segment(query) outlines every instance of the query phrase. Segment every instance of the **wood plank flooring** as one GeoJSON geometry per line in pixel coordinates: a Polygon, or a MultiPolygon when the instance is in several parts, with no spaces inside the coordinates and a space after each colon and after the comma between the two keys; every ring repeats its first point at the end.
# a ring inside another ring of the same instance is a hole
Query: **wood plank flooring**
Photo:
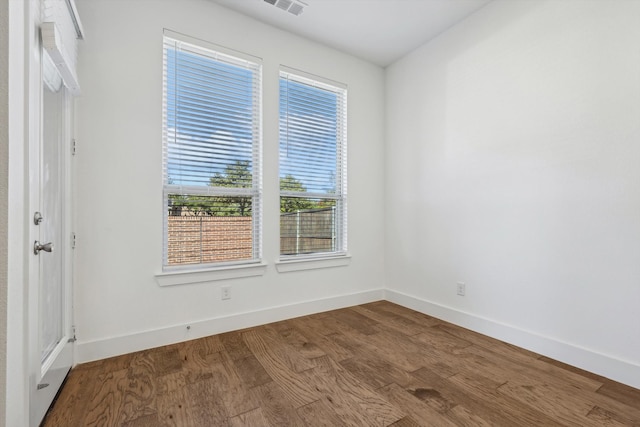
{"type": "Polygon", "coordinates": [[[80,365],[72,370],[56,401],[43,422],[43,426],[260,426],[553,426],[640,426],[640,391],[385,301],[307,316],[80,365]]]}

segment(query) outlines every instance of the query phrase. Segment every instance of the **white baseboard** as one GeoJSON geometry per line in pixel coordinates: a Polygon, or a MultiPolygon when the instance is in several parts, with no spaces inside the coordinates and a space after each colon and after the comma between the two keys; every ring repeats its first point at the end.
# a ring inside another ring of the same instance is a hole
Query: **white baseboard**
{"type": "Polygon", "coordinates": [[[571,365],[633,387],[640,389],[640,369],[639,365],[554,339],[489,319],[399,292],[387,289],[385,293],[385,299],[391,302],[497,339],[571,365]]]}
{"type": "Polygon", "coordinates": [[[265,324],[287,319],[351,306],[380,300],[384,299],[384,289],[377,289],[368,291],[287,305],[268,308],[261,310],[237,314],[177,325],[125,335],[90,341],[77,341],[75,347],[75,363],[84,363],[152,348],[236,330],[265,324]]]}
{"type": "Polygon", "coordinates": [[[389,301],[477,332],[614,380],[640,389],[640,367],[636,364],[524,330],[512,326],[399,292],[391,290],[379,289],[304,302],[204,320],[196,322],[92,341],[77,341],[75,348],[75,363],[83,363],[189,340],[311,314],[385,299],[389,301]]]}

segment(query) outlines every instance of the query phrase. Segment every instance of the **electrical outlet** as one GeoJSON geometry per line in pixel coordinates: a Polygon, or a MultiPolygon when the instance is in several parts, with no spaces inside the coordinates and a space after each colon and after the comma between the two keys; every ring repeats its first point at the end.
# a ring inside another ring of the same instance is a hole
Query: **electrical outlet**
{"type": "Polygon", "coordinates": [[[457,295],[461,296],[465,296],[466,290],[466,286],[464,282],[457,282],[457,295]]]}
{"type": "Polygon", "coordinates": [[[226,300],[231,299],[231,288],[230,286],[226,286],[221,288],[221,298],[222,300],[226,300]]]}

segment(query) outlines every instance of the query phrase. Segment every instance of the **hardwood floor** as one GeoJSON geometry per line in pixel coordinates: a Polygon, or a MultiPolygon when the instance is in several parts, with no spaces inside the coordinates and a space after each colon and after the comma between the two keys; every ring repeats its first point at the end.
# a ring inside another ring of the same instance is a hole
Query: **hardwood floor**
{"type": "Polygon", "coordinates": [[[80,365],[73,369],[43,425],[51,426],[310,426],[640,426],[640,391],[399,306],[383,301],[294,319],[80,365]]]}

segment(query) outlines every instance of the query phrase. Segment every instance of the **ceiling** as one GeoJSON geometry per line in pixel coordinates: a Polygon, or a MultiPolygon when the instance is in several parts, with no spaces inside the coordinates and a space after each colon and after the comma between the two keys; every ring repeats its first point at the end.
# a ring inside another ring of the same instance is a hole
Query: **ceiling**
{"type": "Polygon", "coordinates": [[[212,0],[219,4],[269,24],[290,32],[316,41],[376,64],[385,67],[462,20],[487,4],[490,0],[302,0],[307,5],[301,15],[296,16],[262,0],[212,0]]]}

